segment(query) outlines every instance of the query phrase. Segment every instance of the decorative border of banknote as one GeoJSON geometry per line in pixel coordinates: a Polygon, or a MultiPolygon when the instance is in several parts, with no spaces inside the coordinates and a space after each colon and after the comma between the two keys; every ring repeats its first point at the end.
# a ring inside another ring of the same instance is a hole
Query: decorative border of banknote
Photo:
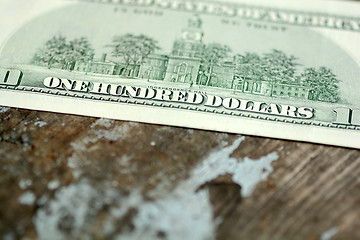
{"type": "MultiPolygon", "coordinates": [[[[232,111],[220,111],[215,109],[211,110],[208,108],[204,108],[178,105],[170,103],[160,103],[152,102],[150,103],[146,100],[136,100],[132,98],[124,99],[112,97],[107,97],[96,95],[90,95],[78,93],[66,92],[58,90],[54,90],[30,87],[19,87],[15,89],[17,90],[28,92],[41,93],[41,94],[61,96],[70,97],[80,99],[84,99],[102,101],[115,102],[129,104],[146,105],[156,107],[163,107],[177,109],[195,111],[218,114],[223,115],[236,116],[240,117],[257,119],[292,124],[297,124],[310,126],[310,125],[319,127],[334,128],[352,130],[360,130],[360,126],[329,123],[325,123],[317,121],[307,122],[309,121],[301,121],[293,119],[292,120],[282,119],[274,117],[257,115],[256,116],[239,112],[236,113],[232,111]]],[[[13,89],[15,88],[9,87],[5,87],[0,85],[0,89],[13,89]]]]}

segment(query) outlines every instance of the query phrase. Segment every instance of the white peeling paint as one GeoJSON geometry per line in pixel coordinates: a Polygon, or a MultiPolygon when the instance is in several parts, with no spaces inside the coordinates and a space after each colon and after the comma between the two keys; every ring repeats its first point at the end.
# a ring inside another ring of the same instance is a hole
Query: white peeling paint
{"type": "Polygon", "coordinates": [[[29,206],[33,205],[36,199],[36,196],[30,191],[26,191],[28,192],[23,193],[19,198],[18,200],[20,204],[27,205],[31,205],[29,206]]]}
{"type": "Polygon", "coordinates": [[[109,119],[103,118],[99,118],[101,119],[98,119],[95,123],[91,125],[91,128],[93,128],[97,126],[102,126],[108,128],[112,126],[112,124],[116,121],[109,119]]]}
{"type": "Polygon", "coordinates": [[[204,189],[196,192],[197,189],[205,183],[221,175],[229,173],[233,175],[233,181],[241,185],[245,196],[250,196],[257,183],[265,179],[272,172],[271,162],[279,158],[275,152],[254,161],[248,158],[241,160],[229,157],[245,138],[241,137],[234,141],[232,145],[225,147],[226,143],[224,143],[222,149],[212,153],[198,166],[193,170],[189,178],[181,183],[171,192],[163,192],[161,185],[152,192],[152,196],[157,200],[153,202],[147,202],[139,205],[138,212],[133,222],[135,231],[120,235],[117,239],[124,240],[141,239],[146,236],[146,239],[158,239],[157,232],[164,232],[167,239],[177,240],[188,239],[205,239],[210,240],[215,238],[215,230],[221,219],[213,219],[212,205],[209,201],[208,189],[204,189]]]}
{"type": "Polygon", "coordinates": [[[108,129],[112,125],[109,123],[113,123],[113,120],[103,119],[98,119],[91,127],[93,130],[85,137],[75,142],[72,142],[71,145],[74,149],[75,150],[82,150],[80,151],[87,150],[87,149],[86,145],[90,143],[94,143],[103,138],[108,140],[111,141],[116,141],[125,139],[126,135],[129,131],[131,129],[135,126],[139,124],[138,123],[130,122],[126,122],[122,124],[111,129],[108,129]],[[100,128],[95,128],[95,126],[102,126],[106,128],[106,129],[100,128]]]}
{"type": "Polygon", "coordinates": [[[16,239],[13,233],[8,233],[3,236],[5,238],[2,240],[15,240],[16,239]]]}
{"type": "Polygon", "coordinates": [[[337,234],[338,230],[338,228],[337,227],[333,227],[328,230],[322,233],[320,240],[330,240],[331,238],[337,234]]]}
{"type": "Polygon", "coordinates": [[[33,125],[40,127],[40,128],[46,125],[47,125],[47,123],[43,121],[37,121],[33,123],[35,124],[33,125]]]}
{"type": "MultiPolygon", "coordinates": [[[[126,136],[130,129],[139,124],[131,122],[130,122],[126,122],[118,126],[116,126],[112,129],[108,130],[109,129],[96,129],[94,132],[95,136],[94,139],[87,139],[91,141],[91,142],[96,141],[102,138],[112,141],[122,140],[126,138],[126,136]]],[[[109,125],[105,125],[103,126],[107,126],[109,125]]],[[[102,119],[98,120],[99,121],[102,119]]]]}
{"type": "Polygon", "coordinates": [[[183,184],[182,188],[195,188],[221,175],[229,174],[233,175],[232,180],[236,183],[242,186],[241,195],[247,197],[251,195],[257,183],[266,179],[273,170],[271,163],[279,158],[276,152],[271,153],[257,160],[252,160],[248,158],[241,159],[231,158],[230,156],[235,149],[237,149],[240,144],[244,139],[244,137],[240,137],[230,146],[222,149],[209,155],[192,173],[192,177],[183,184]]]}
{"type": "Polygon", "coordinates": [[[137,208],[139,212],[133,220],[133,223],[135,227],[134,231],[119,235],[116,239],[123,240],[148,239],[148,240],[159,239],[157,236],[158,232],[162,232],[166,234],[166,239],[179,240],[188,239],[209,240],[214,239],[214,231],[215,231],[213,219],[212,209],[207,190],[203,190],[196,193],[192,192],[185,192],[181,195],[170,193],[167,197],[151,202],[144,202],[137,208]]]}
{"type": "Polygon", "coordinates": [[[4,113],[8,111],[10,108],[9,107],[5,107],[1,106],[0,109],[0,113],[4,113]]]}
{"type": "Polygon", "coordinates": [[[109,119],[99,118],[95,123],[91,125],[92,131],[85,137],[71,143],[70,144],[74,150],[74,152],[70,158],[69,157],[67,166],[74,169],[73,174],[74,178],[79,178],[82,172],[81,167],[85,160],[80,152],[86,151],[87,153],[89,150],[87,146],[90,143],[95,143],[101,139],[105,139],[111,141],[120,141],[126,138],[127,133],[134,127],[138,125],[138,123],[130,122],[126,122],[118,126],[108,129],[112,126],[115,121],[109,119]],[[100,126],[104,128],[98,128],[95,126],[100,126]]]}
{"type": "Polygon", "coordinates": [[[37,201],[38,206],[39,205],[43,205],[47,203],[46,202],[49,200],[49,196],[46,194],[42,195],[37,201]]]}
{"type": "Polygon", "coordinates": [[[268,176],[273,170],[271,163],[279,158],[276,152],[274,152],[267,155],[256,160],[252,160],[246,157],[244,158],[243,162],[239,163],[232,172],[233,176],[233,181],[237,183],[242,187],[241,192],[243,197],[249,197],[252,193],[258,183],[267,179],[268,176]]]}
{"type": "Polygon", "coordinates": [[[49,182],[47,186],[50,190],[53,190],[59,187],[60,186],[60,182],[57,180],[53,180],[49,182]]]}
{"type": "Polygon", "coordinates": [[[85,222],[89,219],[95,219],[96,215],[105,205],[113,202],[117,199],[121,199],[121,195],[119,193],[115,192],[113,188],[106,188],[106,190],[98,189],[93,187],[85,181],[80,182],[60,189],[56,192],[54,200],[51,200],[45,207],[38,210],[34,219],[35,227],[38,235],[38,239],[43,240],[51,239],[54,240],[60,240],[72,238],[63,232],[59,227],[60,224],[64,224],[71,229],[72,236],[81,236],[86,238],[92,230],[92,226],[85,222]]]}
{"type": "Polygon", "coordinates": [[[19,182],[19,187],[24,190],[25,189],[30,186],[32,185],[32,181],[29,179],[21,179],[19,182]]]}
{"type": "Polygon", "coordinates": [[[195,192],[199,187],[205,183],[214,179],[220,175],[223,175],[227,173],[231,173],[232,169],[236,164],[237,160],[229,157],[233,152],[234,150],[238,148],[240,144],[244,139],[246,137],[240,137],[234,141],[233,144],[227,147],[223,147],[228,143],[224,142],[222,145],[221,149],[212,153],[199,165],[191,172],[191,177],[179,185],[176,190],[178,192],[187,191],[188,189],[192,192],[195,192]]]}
{"type": "MultiPolygon", "coordinates": [[[[271,163],[278,158],[277,153],[271,153],[254,161],[248,158],[238,159],[229,156],[240,146],[245,137],[239,137],[229,147],[225,141],[219,150],[214,151],[189,173],[189,178],[181,182],[172,191],[165,191],[166,179],[149,193],[150,200],[134,189],[126,196],[110,184],[106,186],[93,186],[84,180],[59,189],[55,194],[55,198],[47,202],[45,206],[38,211],[34,219],[34,223],[40,239],[47,239],[51,238],[57,240],[67,239],[76,236],[84,238],[91,238],[93,229],[91,224],[86,221],[90,219],[96,219],[97,213],[106,205],[110,205],[109,214],[104,220],[103,233],[105,238],[115,234],[115,239],[123,240],[144,239],[150,240],[159,238],[157,233],[161,232],[166,235],[166,239],[177,240],[189,239],[206,240],[215,239],[215,231],[221,219],[214,219],[212,206],[209,200],[209,191],[205,188],[198,190],[203,184],[223,174],[232,174],[234,182],[240,184],[242,188],[242,194],[246,197],[251,195],[257,183],[265,179],[272,171],[271,163]],[[115,224],[132,208],[136,209],[137,213],[132,220],[134,230],[124,230],[119,234],[115,232],[118,226],[115,224]],[[59,224],[65,223],[71,218],[70,226],[72,227],[71,236],[67,235],[59,228],[59,224]]],[[[81,151],[86,150],[86,144],[104,137],[111,131],[110,135],[112,140],[115,132],[125,132],[132,126],[121,124],[120,129],[100,130],[95,128],[88,138],[72,144],[75,150],[80,152],[73,154],[69,163],[75,171],[81,171],[81,151]]],[[[98,120],[96,124],[110,127],[105,120],[98,120]]],[[[126,165],[129,157],[118,160],[126,165]]]]}

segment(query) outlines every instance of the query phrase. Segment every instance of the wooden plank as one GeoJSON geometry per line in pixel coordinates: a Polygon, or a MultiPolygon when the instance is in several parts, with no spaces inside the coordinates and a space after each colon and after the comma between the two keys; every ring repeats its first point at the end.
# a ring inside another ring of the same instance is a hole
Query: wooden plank
{"type": "MultiPolygon", "coordinates": [[[[327,239],[360,239],[359,219],[360,215],[360,150],[248,136],[243,139],[238,135],[173,127],[153,125],[16,109],[0,108],[0,164],[0,238],[10,237],[35,239],[44,235],[44,226],[48,227],[48,232],[52,232],[51,226],[56,226],[56,232],[72,239],[86,236],[97,239],[124,237],[143,231],[137,239],[150,239],[150,234],[156,231],[156,239],[170,239],[174,236],[197,236],[184,232],[177,232],[171,227],[159,227],[160,223],[168,221],[169,226],[186,227],[186,222],[181,223],[171,222],[170,214],[178,214],[180,221],[185,221],[189,209],[197,212],[197,207],[205,207],[208,200],[214,219],[212,238],[220,239],[327,239]],[[270,154],[275,154],[277,159],[271,162],[272,169],[263,181],[259,181],[249,196],[239,195],[247,187],[238,183],[230,173],[211,175],[210,168],[201,168],[204,163],[211,165],[211,161],[233,161],[241,167],[246,158],[254,164],[270,154]],[[164,215],[155,215],[149,231],[139,230],[139,217],[147,206],[159,206],[164,215]],[[127,211],[114,214],[116,208],[127,211]],[[182,199],[189,202],[188,211],[182,199]],[[196,205],[206,197],[204,205],[196,205]],[[193,196],[200,201],[191,202],[193,196]],[[167,208],[167,204],[173,204],[173,208],[167,208]],[[185,209],[175,212],[177,207],[185,209]],[[56,224],[51,225],[52,219],[56,224]]],[[[205,211],[194,222],[194,228],[187,230],[201,233],[201,227],[208,229],[205,211]]]]}

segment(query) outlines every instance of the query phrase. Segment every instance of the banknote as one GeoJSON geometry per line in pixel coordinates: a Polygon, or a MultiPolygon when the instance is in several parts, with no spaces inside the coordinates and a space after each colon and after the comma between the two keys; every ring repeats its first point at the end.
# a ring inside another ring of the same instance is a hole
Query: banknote
{"type": "Polygon", "coordinates": [[[4,0],[0,5],[0,105],[47,111],[203,129],[360,148],[360,5],[354,2],[320,1],[256,1],[124,0],[52,0],[12,1],[4,0]]]}

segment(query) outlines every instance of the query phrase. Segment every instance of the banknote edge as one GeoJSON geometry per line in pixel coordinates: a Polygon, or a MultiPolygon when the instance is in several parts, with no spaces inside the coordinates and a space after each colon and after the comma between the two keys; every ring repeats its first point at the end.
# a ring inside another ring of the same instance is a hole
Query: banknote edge
{"type": "Polygon", "coordinates": [[[360,136],[358,132],[350,131],[343,132],[344,129],[334,128],[318,128],[317,126],[285,124],[282,122],[271,122],[264,121],[260,124],[252,119],[240,119],[236,117],[238,116],[214,114],[210,122],[208,113],[202,112],[182,111],[180,120],[178,109],[172,108],[155,108],[149,109],[148,106],[140,105],[129,105],[128,103],[93,101],[89,99],[71,98],[64,96],[40,95],[35,92],[24,92],[0,89],[1,102],[3,106],[22,108],[33,110],[77,115],[82,116],[101,117],[120,120],[181,127],[231,133],[266,137],[304,142],[309,142],[335,146],[339,146],[360,149],[360,136]],[[57,100],[58,104],[54,104],[57,100]],[[276,131],[272,130],[276,128],[276,131]]]}

